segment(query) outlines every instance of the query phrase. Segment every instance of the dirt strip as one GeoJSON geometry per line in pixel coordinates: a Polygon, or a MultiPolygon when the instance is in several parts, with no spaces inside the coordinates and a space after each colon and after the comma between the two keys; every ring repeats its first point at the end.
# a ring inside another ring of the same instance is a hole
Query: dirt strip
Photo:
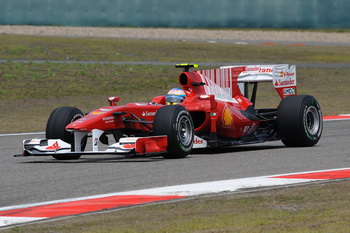
{"type": "Polygon", "coordinates": [[[350,33],[346,32],[319,32],[297,31],[278,31],[262,30],[216,29],[185,29],[163,28],[112,28],[90,27],[71,27],[49,26],[22,26],[0,25],[0,34],[29,35],[49,36],[88,37],[121,38],[134,38],[157,39],[191,40],[211,40],[234,41],[269,41],[273,42],[282,41],[288,41],[297,43],[302,42],[335,43],[341,44],[350,42],[350,33]]]}

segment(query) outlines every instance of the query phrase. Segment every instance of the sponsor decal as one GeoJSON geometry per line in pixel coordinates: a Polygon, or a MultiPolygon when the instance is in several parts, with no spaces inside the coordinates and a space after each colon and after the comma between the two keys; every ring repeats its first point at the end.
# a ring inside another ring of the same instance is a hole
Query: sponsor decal
{"type": "Polygon", "coordinates": [[[231,127],[233,120],[231,112],[229,108],[227,107],[226,106],[223,112],[223,127],[231,127]]]}
{"type": "Polygon", "coordinates": [[[102,120],[110,120],[114,119],[114,116],[110,116],[102,118],[102,120]]]}
{"type": "Polygon", "coordinates": [[[46,147],[47,150],[56,150],[60,148],[61,148],[58,143],[58,141],[57,141],[50,146],[46,147]]]}
{"type": "Polygon", "coordinates": [[[254,123],[251,125],[247,125],[240,129],[243,134],[245,135],[249,135],[254,133],[258,125],[254,123]]]}
{"type": "Polygon", "coordinates": [[[103,121],[105,121],[105,123],[113,123],[115,118],[114,116],[110,116],[102,118],[103,121]]]}
{"type": "Polygon", "coordinates": [[[137,138],[125,138],[121,139],[121,141],[126,142],[135,142],[137,138]]]}
{"type": "Polygon", "coordinates": [[[273,69],[271,68],[260,68],[259,71],[259,73],[272,73],[273,71],[273,69]]]}
{"type": "Polygon", "coordinates": [[[243,131],[243,133],[247,133],[249,131],[250,127],[251,126],[244,126],[243,131]]]}
{"type": "Polygon", "coordinates": [[[90,113],[93,115],[99,115],[105,113],[103,112],[94,111],[90,113]]]}
{"type": "Polygon", "coordinates": [[[156,112],[152,112],[144,111],[142,114],[142,116],[153,116],[157,113],[156,112]]]}
{"type": "Polygon", "coordinates": [[[291,95],[295,95],[296,93],[296,88],[295,88],[297,84],[296,81],[296,73],[295,66],[291,66],[290,68],[286,67],[282,68],[283,67],[275,67],[274,70],[273,83],[275,88],[278,89],[279,94],[285,96],[291,95]],[[289,87],[291,88],[287,88],[283,89],[283,87],[289,87]]]}
{"type": "Polygon", "coordinates": [[[40,144],[40,141],[42,140],[38,139],[33,139],[28,143],[33,144],[40,144]]]}
{"type": "Polygon", "coordinates": [[[285,96],[291,95],[295,95],[296,93],[295,92],[295,88],[285,88],[284,87],[283,92],[285,96]]]}
{"type": "Polygon", "coordinates": [[[294,80],[290,78],[287,80],[285,80],[277,79],[275,83],[273,84],[277,87],[282,86],[286,86],[295,85],[295,80],[294,80]]]}
{"type": "Polygon", "coordinates": [[[256,66],[254,67],[245,66],[247,67],[245,68],[244,72],[258,72],[260,69],[261,68],[256,66]]]}
{"type": "Polygon", "coordinates": [[[197,136],[194,136],[193,144],[193,148],[206,148],[207,146],[207,142],[206,140],[201,138],[197,136]]]}
{"type": "Polygon", "coordinates": [[[94,141],[94,146],[97,146],[98,144],[99,139],[97,138],[95,138],[94,141]]]}
{"type": "Polygon", "coordinates": [[[194,140],[194,144],[203,144],[204,142],[204,140],[203,139],[199,139],[197,136],[194,140]]]}
{"type": "Polygon", "coordinates": [[[259,66],[246,66],[243,72],[244,73],[271,73],[273,72],[273,68],[272,67],[270,68],[266,68],[268,67],[263,68],[259,66]]]}
{"type": "Polygon", "coordinates": [[[122,145],[120,146],[124,149],[131,149],[135,148],[135,144],[124,144],[126,145],[122,145]]]}
{"type": "Polygon", "coordinates": [[[280,77],[288,77],[293,76],[296,74],[294,73],[285,72],[281,71],[280,73],[280,77]]]}

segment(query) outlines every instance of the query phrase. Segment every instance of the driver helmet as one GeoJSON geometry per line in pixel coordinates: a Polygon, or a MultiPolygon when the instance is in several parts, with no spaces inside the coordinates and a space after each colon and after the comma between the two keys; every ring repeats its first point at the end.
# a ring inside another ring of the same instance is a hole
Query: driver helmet
{"type": "Polygon", "coordinates": [[[184,91],[182,89],[176,88],[172,88],[167,94],[165,100],[167,105],[179,104],[184,100],[186,96],[184,91]]]}

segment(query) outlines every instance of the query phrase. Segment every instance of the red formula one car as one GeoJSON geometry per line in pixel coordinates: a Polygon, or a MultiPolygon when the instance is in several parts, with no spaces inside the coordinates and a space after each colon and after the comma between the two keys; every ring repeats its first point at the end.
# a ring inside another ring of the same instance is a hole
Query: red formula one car
{"type": "Polygon", "coordinates": [[[45,139],[39,139],[23,140],[23,153],[19,156],[52,156],[58,160],[71,159],[78,159],[81,155],[102,154],[160,154],[165,158],[184,158],[195,148],[212,148],[245,144],[258,143],[275,140],[281,140],[287,146],[313,146],[318,142],[321,136],[323,125],[321,109],[316,99],[308,95],[297,95],[296,76],[295,66],[290,67],[286,64],[270,65],[249,65],[222,67],[218,69],[191,71],[190,69],[199,66],[194,64],[179,64],[175,66],[183,69],[178,79],[183,90],[174,90],[167,96],[157,96],[149,103],[130,103],[123,106],[117,106],[118,97],[109,97],[109,106],[99,108],[85,115],[79,109],[71,107],[61,107],[54,110],[48,119],[45,139]],[[272,82],[282,100],[277,108],[259,109],[254,108],[258,82],[272,82]],[[248,84],[254,85],[249,99],[248,97],[248,84]],[[108,143],[112,137],[114,142],[108,143]],[[171,104],[178,101],[180,104],[171,104]]]}

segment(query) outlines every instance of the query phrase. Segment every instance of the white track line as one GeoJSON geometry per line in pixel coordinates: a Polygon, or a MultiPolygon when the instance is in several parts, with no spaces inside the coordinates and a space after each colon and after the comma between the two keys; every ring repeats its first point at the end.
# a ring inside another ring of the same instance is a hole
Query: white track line
{"type": "Polygon", "coordinates": [[[45,134],[45,132],[29,132],[27,133],[20,133],[4,134],[0,134],[0,137],[11,136],[17,136],[32,135],[38,135],[45,134]]]}

